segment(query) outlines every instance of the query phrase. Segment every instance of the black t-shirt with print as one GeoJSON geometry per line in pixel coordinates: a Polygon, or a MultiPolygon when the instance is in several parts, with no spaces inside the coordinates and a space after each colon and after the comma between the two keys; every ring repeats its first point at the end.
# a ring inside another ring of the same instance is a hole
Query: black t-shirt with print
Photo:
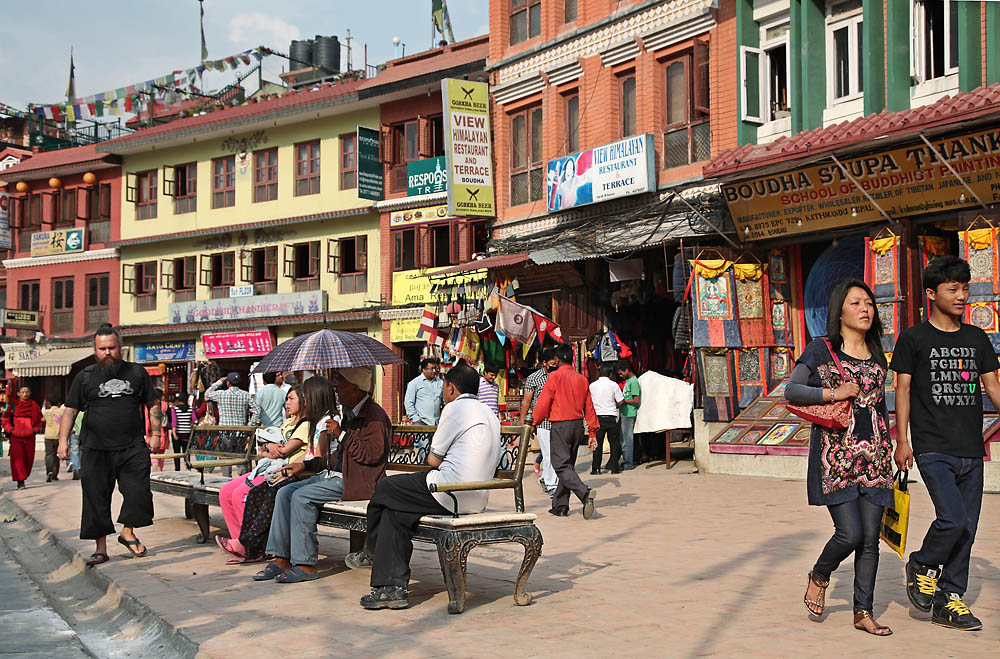
{"type": "Polygon", "coordinates": [[[131,362],[122,362],[117,374],[109,374],[98,365],[90,365],[75,377],[70,389],[66,403],[68,407],[87,412],[83,425],[81,442],[87,449],[106,450],[118,450],[132,446],[143,440],[145,433],[145,421],[142,408],[153,403],[155,393],[149,375],[143,367],[131,362]]]}
{"type": "Polygon", "coordinates": [[[894,349],[891,368],[896,373],[911,374],[910,403],[910,433],[913,451],[917,454],[936,452],[958,457],[984,457],[985,453],[982,429],[983,412],[981,374],[996,371],[1000,364],[988,337],[980,328],[962,323],[958,331],[948,332],[937,329],[929,321],[902,331],[894,349]]]}

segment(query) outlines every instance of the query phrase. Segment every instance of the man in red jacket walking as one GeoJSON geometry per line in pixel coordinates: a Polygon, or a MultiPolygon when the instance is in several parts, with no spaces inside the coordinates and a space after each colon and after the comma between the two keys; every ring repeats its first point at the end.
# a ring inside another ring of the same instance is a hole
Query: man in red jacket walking
{"type": "Polygon", "coordinates": [[[587,378],[574,370],[572,366],[573,356],[571,347],[565,343],[555,348],[555,357],[559,363],[558,368],[548,376],[533,412],[533,422],[536,426],[547,419],[551,422],[550,449],[550,459],[560,482],[552,498],[551,514],[558,516],[568,516],[570,491],[583,502],[583,519],[590,519],[594,513],[594,492],[580,478],[575,469],[577,452],[584,438],[584,418],[589,434],[589,448],[596,449],[596,435],[599,425],[590,394],[587,378]]]}

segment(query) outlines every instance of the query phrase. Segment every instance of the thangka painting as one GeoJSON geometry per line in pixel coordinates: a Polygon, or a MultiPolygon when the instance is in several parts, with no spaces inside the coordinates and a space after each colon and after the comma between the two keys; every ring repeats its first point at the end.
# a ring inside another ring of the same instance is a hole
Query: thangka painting
{"type": "Polygon", "coordinates": [[[735,351],[738,362],[739,390],[739,403],[741,408],[745,408],[764,394],[766,389],[765,382],[769,352],[768,348],[748,348],[735,351]]]}
{"type": "Polygon", "coordinates": [[[865,281],[874,292],[877,311],[882,322],[883,332],[882,343],[884,351],[893,351],[900,329],[901,295],[900,238],[888,228],[882,228],[872,237],[867,237],[865,244],[865,281]]]}
{"type": "Polygon", "coordinates": [[[995,350],[1000,351],[1000,323],[998,323],[998,308],[996,298],[1000,289],[998,278],[998,263],[1000,259],[998,252],[998,230],[983,217],[977,216],[973,220],[968,229],[959,233],[961,256],[968,261],[971,275],[969,303],[966,308],[965,321],[986,331],[995,350]]]}
{"type": "Polygon", "coordinates": [[[692,287],[694,315],[692,326],[692,342],[695,347],[738,347],[742,345],[736,310],[736,294],[735,279],[730,261],[711,261],[712,265],[719,264],[715,270],[696,267],[692,287]]]}
{"type": "Polygon", "coordinates": [[[734,351],[722,349],[698,349],[697,360],[699,382],[705,421],[731,421],[740,411],[736,394],[738,385],[734,351]]]}
{"type": "Polygon", "coordinates": [[[734,263],[733,268],[735,277],[737,308],[740,335],[743,347],[759,347],[773,345],[773,337],[771,329],[770,299],[767,264],[759,263],[734,263]]]}

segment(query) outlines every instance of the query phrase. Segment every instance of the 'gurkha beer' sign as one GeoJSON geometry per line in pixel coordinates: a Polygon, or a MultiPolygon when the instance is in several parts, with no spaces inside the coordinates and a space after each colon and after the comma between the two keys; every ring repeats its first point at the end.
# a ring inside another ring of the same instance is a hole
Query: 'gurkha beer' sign
{"type": "Polygon", "coordinates": [[[853,182],[851,176],[892,219],[955,210],[979,205],[947,167],[946,160],[970,188],[986,203],[1000,201],[1000,128],[988,131],[934,141],[932,150],[924,143],[842,161],[844,170],[832,161],[816,166],[724,185],[722,190],[740,237],[745,242],[877,221],[883,216],[853,182]]]}

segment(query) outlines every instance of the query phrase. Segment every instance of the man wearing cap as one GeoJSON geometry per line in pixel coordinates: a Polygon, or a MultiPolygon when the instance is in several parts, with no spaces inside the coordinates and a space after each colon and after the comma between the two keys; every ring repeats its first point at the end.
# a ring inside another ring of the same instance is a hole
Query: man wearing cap
{"type": "MultiPolygon", "coordinates": [[[[206,390],[205,395],[206,399],[216,402],[219,410],[218,424],[222,426],[230,426],[259,425],[260,419],[260,406],[249,392],[239,387],[241,376],[235,372],[229,372],[226,377],[219,380],[206,390]]],[[[227,477],[232,477],[232,467],[222,467],[222,474],[227,477]]]]}
{"type": "Polygon", "coordinates": [[[280,576],[281,583],[293,583],[315,579],[318,555],[317,522],[320,509],[325,502],[370,499],[377,483],[385,476],[392,430],[391,422],[384,410],[371,398],[372,372],[370,367],[340,368],[333,377],[332,382],[343,409],[343,419],[328,421],[329,450],[325,452],[326,457],[318,457],[303,463],[293,463],[285,468],[286,473],[294,475],[309,471],[318,473],[308,479],[285,486],[277,493],[266,552],[276,558],[254,578],[261,580],[280,576]]]}

